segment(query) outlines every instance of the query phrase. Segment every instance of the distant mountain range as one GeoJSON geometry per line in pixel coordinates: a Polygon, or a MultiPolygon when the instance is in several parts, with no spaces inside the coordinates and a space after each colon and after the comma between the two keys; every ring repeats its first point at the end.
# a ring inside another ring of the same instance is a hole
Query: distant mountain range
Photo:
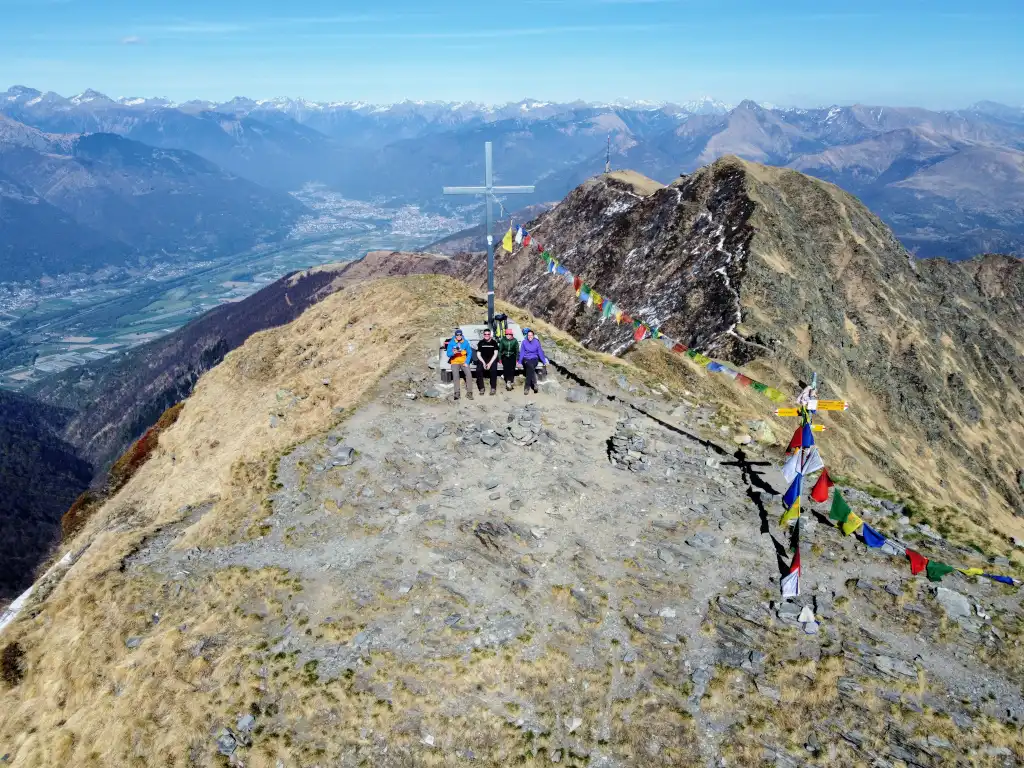
{"type": "Polygon", "coordinates": [[[91,90],[70,98],[16,85],[0,96],[0,190],[0,252],[38,255],[16,273],[0,265],[0,280],[129,259],[143,248],[229,247],[280,234],[304,211],[294,200],[281,194],[314,180],[354,199],[387,199],[438,210],[467,212],[476,200],[443,198],[440,185],[479,183],[483,175],[482,142],[493,140],[498,183],[536,184],[537,194],[511,201],[516,207],[553,201],[604,168],[609,143],[612,167],[628,167],[666,183],[726,154],[769,164],[792,167],[836,184],[862,198],[917,255],[965,258],[981,252],[1024,253],[1024,109],[986,102],[955,111],[858,106],[784,110],[745,101],[733,107],[707,98],[685,104],[552,102],[529,100],[497,106],[463,102],[403,102],[386,105],[292,99],[254,100],[240,97],[221,103],[136,97],[113,99],[91,90]],[[174,216],[150,216],[150,202],[162,210],[171,201],[174,216]],[[127,140],[79,138],[84,134],[114,134],[127,140]],[[66,193],[64,178],[78,179],[66,193]],[[113,162],[117,153],[134,160],[113,162]]]}
{"type": "Polygon", "coordinates": [[[0,116],[0,280],[21,280],[73,271],[91,271],[109,265],[119,265],[160,254],[182,257],[198,254],[236,252],[276,236],[307,211],[304,206],[289,195],[268,189],[226,171],[191,151],[158,148],[109,133],[48,134],[0,116]]]}

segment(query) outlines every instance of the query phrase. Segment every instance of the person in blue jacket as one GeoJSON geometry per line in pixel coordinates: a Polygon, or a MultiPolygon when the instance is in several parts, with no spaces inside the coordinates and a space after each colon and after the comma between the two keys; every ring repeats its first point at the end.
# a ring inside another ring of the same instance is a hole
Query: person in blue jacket
{"type": "Polygon", "coordinates": [[[472,384],[470,370],[473,354],[472,345],[464,338],[462,329],[456,329],[446,348],[446,352],[452,371],[454,387],[454,400],[460,400],[460,376],[465,378],[466,395],[468,399],[473,399],[472,384]]]}
{"type": "Polygon", "coordinates": [[[529,393],[532,388],[533,393],[538,393],[536,368],[538,364],[546,366],[547,360],[541,345],[531,328],[525,330],[526,337],[520,346],[518,362],[523,366],[526,380],[524,388],[524,395],[529,393]]]}

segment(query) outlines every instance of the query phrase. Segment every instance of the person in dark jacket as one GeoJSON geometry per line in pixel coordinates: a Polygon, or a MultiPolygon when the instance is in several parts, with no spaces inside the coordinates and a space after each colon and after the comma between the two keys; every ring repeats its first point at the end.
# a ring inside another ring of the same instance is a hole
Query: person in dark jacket
{"type": "Polygon", "coordinates": [[[519,342],[515,338],[512,330],[507,328],[504,331],[504,337],[498,340],[499,355],[501,362],[503,378],[504,379],[506,391],[511,391],[513,387],[513,383],[517,366],[517,362],[519,351],[519,342]]]}
{"type": "Polygon", "coordinates": [[[526,329],[526,337],[520,346],[519,361],[524,367],[526,381],[524,388],[524,395],[529,393],[532,388],[533,393],[538,393],[536,369],[538,365],[547,366],[547,360],[541,345],[531,329],[526,329]]]}
{"type": "Polygon", "coordinates": [[[475,354],[477,387],[482,396],[484,392],[484,376],[488,377],[490,384],[490,395],[496,395],[497,374],[499,354],[499,344],[492,336],[491,329],[484,329],[483,338],[478,342],[475,354]]]}

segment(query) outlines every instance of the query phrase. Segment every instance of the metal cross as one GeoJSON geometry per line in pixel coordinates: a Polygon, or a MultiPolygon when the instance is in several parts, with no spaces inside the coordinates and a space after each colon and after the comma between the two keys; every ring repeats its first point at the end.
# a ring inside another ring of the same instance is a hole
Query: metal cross
{"type": "Polygon", "coordinates": [[[534,192],[534,186],[494,186],[492,170],[492,143],[488,141],[485,145],[485,185],[481,187],[443,187],[443,194],[462,195],[484,195],[486,203],[486,237],[488,256],[488,325],[493,327],[494,319],[494,237],[492,231],[493,226],[492,203],[495,194],[505,194],[530,193],[534,192]]]}

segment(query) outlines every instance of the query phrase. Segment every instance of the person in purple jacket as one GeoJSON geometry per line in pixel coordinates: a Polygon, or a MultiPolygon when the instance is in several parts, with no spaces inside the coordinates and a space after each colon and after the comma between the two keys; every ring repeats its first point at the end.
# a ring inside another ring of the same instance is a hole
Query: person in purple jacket
{"type": "Polygon", "coordinates": [[[538,393],[536,368],[538,364],[546,366],[547,360],[541,345],[531,329],[525,329],[525,338],[520,346],[518,361],[524,368],[526,382],[524,388],[524,396],[532,389],[534,393],[538,393]]]}

